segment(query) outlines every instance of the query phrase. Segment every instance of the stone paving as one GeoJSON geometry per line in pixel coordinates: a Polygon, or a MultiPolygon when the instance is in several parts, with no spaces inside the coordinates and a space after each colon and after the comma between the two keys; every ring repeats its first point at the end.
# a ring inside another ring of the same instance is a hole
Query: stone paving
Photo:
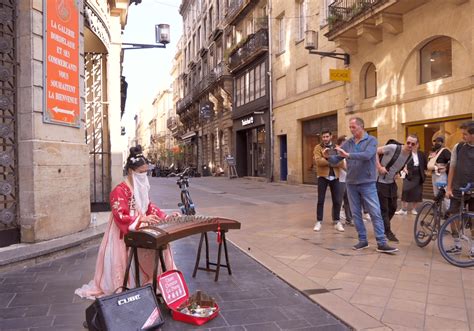
{"type": "MultiPolygon", "coordinates": [[[[190,191],[201,214],[226,216],[243,222],[242,230],[228,234],[231,241],[301,292],[306,291],[314,301],[356,329],[433,330],[474,330],[474,268],[462,269],[448,264],[439,253],[434,242],[424,248],[417,247],[413,239],[414,215],[394,216],[392,228],[401,241],[397,246],[401,251],[395,255],[376,253],[372,225],[366,222],[371,248],[360,252],[354,252],[351,248],[357,241],[357,233],[353,227],[347,227],[344,233],[336,232],[330,219],[330,197],[327,201],[322,231],[318,233],[312,231],[315,219],[316,190],[315,186],[256,182],[244,179],[229,180],[222,178],[196,178],[191,181],[190,191]]],[[[155,179],[155,201],[171,209],[177,197],[171,197],[169,193],[174,183],[173,179],[155,179]]]]}
{"type": "MultiPolygon", "coordinates": [[[[322,307],[356,330],[474,330],[474,268],[466,269],[457,268],[444,261],[433,243],[422,249],[415,245],[412,238],[414,215],[394,216],[393,230],[400,239],[400,252],[395,255],[375,253],[375,242],[371,225],[367,223],[371,248],[360,252],[351,251],[351,247],[357,240],[356,230],[348,226],[343,234],[335,231],[330,222],[330,197],[327,202],[322,232],[312,232],[315,218],[316,186],[258,182],[246,179],[234,179],[207,177],[190,179],[190,191],[199,213],[205,215],[217,215],[236,219],[242,222],[242,230],[229,232],[228,238],[244,252],[232,251],[231,261],[235,271],[230,283],[224,269],[218,287],[227,287],[236,283],[237,291],[259,292],[276,297],[275,290],[263,287],[279,279],[266,272],[262,291],[245,285],[256,281],[236,265],[242,262],[251,265],[256,262],[245,255],[250,256],[300,292],[291,292],[289,302],[304,297],[299,293],[304,293],[322,307]]],[[[54,261],[49,265],[37,266],[0,280],[0,316],[22,317],[21,321],[36,319],[35,326],[39,327],[46,323],[70,323],[75,319],[80,322],[86,304],[77,298],[67,304],[73,289],[90,278],[94,269],[95,250],[70,258],[62,270],[59,266],[61,260],[54,261]],[[5,309],[12,301],[13,297],[10,291],[18,292],[16,299],[26,307],[12,310],[5,309]],[[35,297],[45,303],[38,306],[28,304],[35,297]],[[35,292],[34,297],[22,292],[35,292]],[[88,261],[83,265],[78,261],[88,261]],[[67,291],[68,299],[63,298],[67,291]]],[[[223,311],[219,320],[210,323],[233,322],[231,311],[240,309],[251,302],[251,311],[256,306],[267,311],[276,309],[274,297],[252,298],[236,295],[240,300],[229,301],[229,294],[220,297],[217,293],[218,300],[222,300],[223,311]]],[[[151,199],[164,210],[176,209],[179,191],[173,178],[151,178],[151,199]]],[[[291,320],[291,327],[317,329],[308,312],[291,315],[287,306],[276,308],[291,320]]],[[[246,318],[256,318],[262,325],[255,330],[271,330],[288,327],[279,320],[265,322],[250,314],[244,314],[246,318]]],[[[195,289],[190,278],[192,263],[181,265],[190,288],[195,289]]],[[[196,281],[213,285],[212,276],[199,272],[196,281]]],[[[242,330],[252,328],[243,324],[228,329],[242,330]]],[[[328,330],[343,324],[323,325],[328,330]]],[[[174,247],[179,254],[179,244],[174,247]]],[[[76,328],[58,328],[64,330],[71,330],[76,328]]],[[[6,319],[0,321],[3,328],[6,319]]],[[[43,330],[55,329],[47,326],[43,330]]],[[[214,327],[208,323],[205,328],[214,327]]],[[[222,288],[215,288],[218,293],[222,288]]]]}
{"type": "MultiPolygon", "coordinates": [[[[233,275],[229,276],[226,269],[221,270],[219,282],[214,282],[212,274],[200,270],[194,280],[191,276],[199,235],[175,242],[172,247],[179,270],[183,272],[191,293],[199,289],[215,297],[221,309],[220,316],[201,327],[197,327],[172,320],[167,309],[161,308],[166,320],[162,330],[295,330],[347,330],[350,329],[299,292],[289,286],[271,272],[230,244],[229,251],[233,275]]],[[[0,274],[0,330],[66,330],[85,330],[82,326],[85,308],[93,301],[81,299],[73,294],[74,289],[89,281],[93,275],[97,250],[97,246],[83,252],[11,273],[0,274]]],[[[215,244],[211,243],[211,252],[215,252],[215,244]]]]}

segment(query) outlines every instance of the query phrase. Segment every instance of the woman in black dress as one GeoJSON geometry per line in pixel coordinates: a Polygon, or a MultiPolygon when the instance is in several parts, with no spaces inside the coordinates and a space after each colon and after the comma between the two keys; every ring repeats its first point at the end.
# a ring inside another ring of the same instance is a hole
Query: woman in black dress
{"type": "Polygon", "coordinates": [[[397,215],[406,215],[408,212],[408,206],[411,202],[412,206],[411,213],[416,215],[417,213],[416,209],[417,203],[422,202],[423,184],[425,180],[425,171],[427,167],[427,159],[424,153],[419,150],[419,143],[418,141],[416,148],[412,153],[412,159],[408,162],[404,171],[405,178],[403,179],[402,202],[402,209],[396,212],[397,215]]]}

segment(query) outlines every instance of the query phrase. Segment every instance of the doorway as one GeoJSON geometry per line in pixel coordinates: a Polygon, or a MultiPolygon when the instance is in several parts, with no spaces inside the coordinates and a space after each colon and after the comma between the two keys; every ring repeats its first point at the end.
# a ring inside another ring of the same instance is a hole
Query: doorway
{"type": "Polygon", "coordinates": [[[279,138],[280,144],[280,180],[283,181],[287,181],[288,172],[287,155],[287,136],[282,134],[279,138]]]}

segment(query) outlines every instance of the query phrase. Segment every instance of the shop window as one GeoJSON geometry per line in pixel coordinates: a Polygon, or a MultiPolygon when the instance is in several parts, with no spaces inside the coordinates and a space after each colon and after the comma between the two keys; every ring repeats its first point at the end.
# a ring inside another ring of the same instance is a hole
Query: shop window
{"type": "Polygon", "coordinates": [[[256,71],[253,69],[250,70],[249,85],[249,102],[254,101],[255,97],[254,89],[255,87],[254,72],[256,71]]]}
{"type": "Polygon", "coordinates": [[[266,75],[265,71],[266,67],[265,63],[262,63],[260,66],[260,97],[261,97],[265,96],[266,92],[266,75]]]}
{"type": "Polygon", "coordinates": [[[369,98],[374,97],[377,95],[377,79],[376,68],[374,64],[370,63],[367,68],[364,75],[364,97],[365,99],[369,98]]]}
{"type": "Polygon", "coordinates": [[[452,74],[452,42],[450,37],[439,37],[427,43],[420,51],[420,64],[421,84],[442,78],[450,77],[452,74]]]}
{"type": "Polygon", "coordinates": [[[296,20],[296,40],[299,41],[303,39],[304,39],[304,35],[306,28],[306,4],[305,0],[297,0],[296,3],[296,8],[295,12],[298,14],[296,20]]]}

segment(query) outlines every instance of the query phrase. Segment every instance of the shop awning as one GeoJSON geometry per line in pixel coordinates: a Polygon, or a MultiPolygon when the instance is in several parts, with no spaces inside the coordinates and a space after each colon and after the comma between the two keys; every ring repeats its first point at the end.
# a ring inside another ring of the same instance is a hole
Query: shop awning
{"type": "Polygon", "coordinates": [[[195,136],[196,136],[196,132],[195,131],[191,131],[191,132],[186,133],[181,136],[181,139],[184,140],[189,139],[195,136]]]}

